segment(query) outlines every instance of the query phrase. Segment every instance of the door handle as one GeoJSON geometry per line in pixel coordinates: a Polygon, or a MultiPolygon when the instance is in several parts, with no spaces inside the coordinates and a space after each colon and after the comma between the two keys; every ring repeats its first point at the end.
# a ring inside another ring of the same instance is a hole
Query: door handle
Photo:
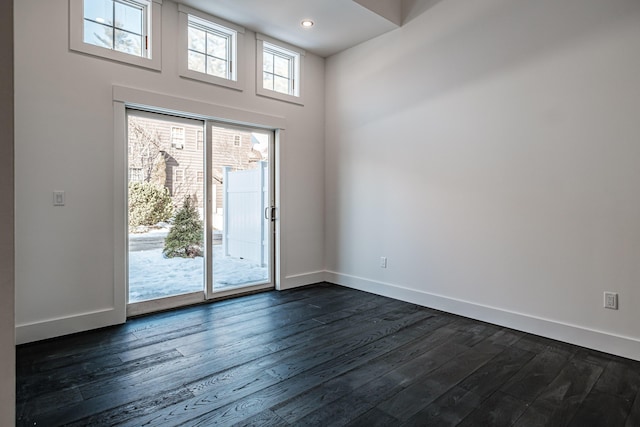
{"type": "Polygon", "coordinates": [[[274,206],[268,206],[270,207],[266,207],[264,211],[264,216],[265,220],[271,220],[272,222],[276,220],[275,219],[276,207],[274,206]]]}

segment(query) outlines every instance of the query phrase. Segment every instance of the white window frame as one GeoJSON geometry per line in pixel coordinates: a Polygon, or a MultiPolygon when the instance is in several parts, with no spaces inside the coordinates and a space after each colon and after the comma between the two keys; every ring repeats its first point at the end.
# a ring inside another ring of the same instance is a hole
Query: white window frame
{"type": "Polygon", "coordinates": [[[196,133],[196,151],[200,151],[203,150],[204,144],[204,132],[201,130],[197,130],[196,133]]]}
{"type": "Polygon", "coordinates": [[[240,91],[244,90],[244,81],[243,62],[240,53],[244,51],[244,35],[245,29],[240,26],[178,3],[179,19],[179,75],[182,77],[221,86],[240,91]],[[207,27],[207,22],[211,29],[228,33],[232,36],[231,41],[232,46],[231,53],[232,68],[230,78],[228,79],[188,69],[188,39],[189,15],[200,21],[200,26],[207,27]]]}
{"type": "Polygon", "coordinates": [[[185,146],[186,138],[185,132],[185,128],[180,126],[171,126],[170,135],[170,139],[172,148],[183,150],[185,146]],[[176,131],[180,131],[182,137],[178,138],[177,136],[178,132],[176,131]]]}
{"type": "Polygon", "coordinates": [[[144,182],[144,177],[143,170],[142,168],[134,167],[129,167],[128,170],[129,182],[133,182],[137,183],[140,182],[144,182]]]}
{"type": "Polygon", "coordinates": [[[174,168],[174,172],[173,187],[174,193],[177,189],[175,184],[181,184],[186,182],[186,177],[185,170],[182,168],[174,168]]]}
{"type": "Polygon", "coordinates": [[[70,13],[69,28],[69,44],[70,50],[123,63],[160,71],[161,67],[161,12],[162,0],[152,0],[136,1],[142,3],[148,3],[146,21],[146,35],[148,38],[147,56],[138,56],[91,44],[84,42],[84,0],[69,0],[69,9],[70,13]]]}
{"type": "Polygon", "coordinates": [[[277,40],[269,37],[262,34],[256,33],[256,39],[257,43],[256,52],[256,94],[262,96],[302,105],[304,105],[304,63],[305,51],[297,47],[277,40]],[[294,86],[293,94],[286,94],[271,90],[263,87],[263,54],[265,47],[265,43],[271,48],[289,56],[294,60],[293,70],[294,74],[294,86]]]}

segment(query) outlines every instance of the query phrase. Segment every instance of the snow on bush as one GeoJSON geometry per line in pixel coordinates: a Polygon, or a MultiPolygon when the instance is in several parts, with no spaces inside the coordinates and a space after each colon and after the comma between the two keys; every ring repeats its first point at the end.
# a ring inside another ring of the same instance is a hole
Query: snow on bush
{"type": "Polygon", "coordinates": [[[129,184],[128,192],[129,202],[129,227],[150,226],[162,221],[167,221],[171,218],[173,211],[172,203],[168,189],[149,182],[138,182],[129,184]]]}

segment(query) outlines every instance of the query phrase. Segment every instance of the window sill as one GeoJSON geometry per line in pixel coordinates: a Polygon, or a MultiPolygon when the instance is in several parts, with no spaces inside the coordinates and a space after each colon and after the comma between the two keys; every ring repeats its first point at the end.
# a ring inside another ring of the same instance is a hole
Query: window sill
{"type": "Polygon", "coordinates": [[[256,94],[263,97],[274,99],[295,104],[299,105],[304,106],[304,102],[302,97],[295,96],[277,92],[260,87],[262,84],[262,80],[258,78],[256,90],[256,94]]]}

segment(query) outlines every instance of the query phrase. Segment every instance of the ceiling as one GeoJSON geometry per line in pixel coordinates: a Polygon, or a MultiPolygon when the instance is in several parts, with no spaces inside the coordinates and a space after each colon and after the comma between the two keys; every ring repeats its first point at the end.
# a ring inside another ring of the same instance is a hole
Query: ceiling
{"type": "Polygon", "coordinates": [[[176,0],[180,3],[242,26],[248,29],[291,44],[323,57],[327,57],[396,28],[400,13],[399,0],[225,0],[176,0]],[[302,19],[311,19],[316,24],[307,30],[300,25],[302,19]]]}

